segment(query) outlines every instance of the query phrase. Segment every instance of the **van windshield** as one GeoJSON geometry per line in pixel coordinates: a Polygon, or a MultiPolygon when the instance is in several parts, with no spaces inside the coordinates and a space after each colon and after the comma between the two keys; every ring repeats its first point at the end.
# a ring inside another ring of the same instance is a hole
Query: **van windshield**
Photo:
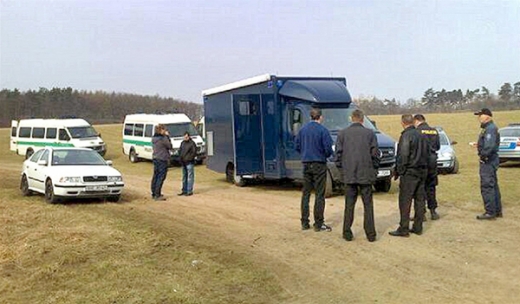
{"type": "Polygon", "coordinates": [[[166,128],[167,128],[170,135],[170,137],[183,137],[185,133],[185,132],[189,132],[190,136],[194,136],[199,135],[195,127],[192,123],[187,122],[185,123],[165,124],[166,128]]]}
{"type": "MultiPolygon", "coordinates": [[[[332,130],[339,130],[343,129],[347,127],[351,124],[351,115],[355,108],[321,108],[322,114],[324,118],[323,124],[327,129],[332,130]]],[[[377,129],[365,115],[364,123],[364,127],[375,131],[377,129]]]]}
{"type": "Polygon", "coordinates": [[[99,135],[98,134],[92,126],[83,126],[81,127],[69,127],[67,128],[72,138],[85,138],[96,137],[99,135]]]}

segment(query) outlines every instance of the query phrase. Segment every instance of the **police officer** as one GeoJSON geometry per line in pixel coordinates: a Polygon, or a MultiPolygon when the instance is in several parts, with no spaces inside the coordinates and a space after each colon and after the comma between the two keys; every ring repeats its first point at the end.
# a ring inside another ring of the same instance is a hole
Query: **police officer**
{"type": "Polygon", "coordinates": [[[398,144],[396,158],[396,170],[394,178],[400,178],[399,193],[400,222],[397,230],[389,232],[390,236],[408,237],[410,232],[420,235],[422,232],[425,202],[425,182],[427,171],[428,145],[426,141],[415,128],[413,116],[409,114],[403,114],[401,120],[401,124],[403,128],[398,144]],[[412,200],[414,200],[414,207],[415,211],[413,227],[411,231],[409,228],[410,216],[410,212],[412,200]]]}
{"type": "Polygon", "coordinates": [[[351,115],[352,124],[339,132],[336,143],[336,166],[342,171],[343,181],[345,185],[345,209],[344,214],[343,237],[346,241],[353,241],[353,235],[351,228],[354,218],[354,209],[358,194],[361,194],[364,207],[364,228],[366,236],[369,242],[374,242],[376,239],[376,233],[374,219],[372,188],[377,178],[377,170],[380,160],[376,134],[371,130],[363,127],[364,115],[361,110],[354,110],[351,115]]]}
{"type": "Polygon", "coordinates": [[[424,115],[420,114],[416,114],[414,117],[414,122],[416,129],[420,132],[421,136],[425,139],[428,145],[428,151],[427,173],[425,183],[425,187],[427,206],[430,211],[431,219],[436,220],[440,218],[436,210],[438,204],[436,198],[436,186],[438,185],[437,168],[437,152],[440,148],[440,141],[438,131],[427,124],[424,115]]]}
{"type": "Polygon", "coordinates": [[[302,192],[301,205],[301,224],[302,230],[310,229],[309,220],[309,203],[311,191],[315,189],[314,220],[314,229],[316,232],[323,231],[330,231],[333,229],[324,223],[325,193],[327,170],[327,158],[333,154],[332,146],[333,142],[329,131],[322,125],[323,117],[320,109],[314,108],[310,110],[311,121],[302,127],[296,136],[295,147],[296,151],[301,154],[301,160],[303,164],[303,175],[304,179],[302,192]]]}
{"type": "Polygon", "coordinates": [[[502,210],[501,197],[498,183],[497,174],[499,163],[498,151],[500,142],[500,136],[497,128],[492,119],[492,111],[487,108],[483,108],[479,111],[474,113],[478,118],[482,129],[479,136],[477,146],[480,165],[479,171],[480,177],[481,194],[484,202],[485,213],[477,216],[477,220],[489,220],[498,217],[502,217],[502,210]]]}

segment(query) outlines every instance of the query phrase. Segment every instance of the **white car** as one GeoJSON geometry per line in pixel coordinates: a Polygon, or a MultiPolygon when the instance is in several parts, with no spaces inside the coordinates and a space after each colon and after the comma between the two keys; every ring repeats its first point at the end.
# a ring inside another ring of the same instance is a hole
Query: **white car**
{"type": "Polygon", "coordinates": [[[96,151],[86,148],[47,147],[39,150],[28,159],[24,161],[21,176],[21,182],[20,187],[23,195],[28,196],[35,192],[44,194],[47,201],[51,203],[56,203],[63,199],[84,197],[93,198],[105,198],[110,201],[117,202],[120,198],[124,183],[120,172],[111,166],[112,161],[105,161],[96,151]]]}

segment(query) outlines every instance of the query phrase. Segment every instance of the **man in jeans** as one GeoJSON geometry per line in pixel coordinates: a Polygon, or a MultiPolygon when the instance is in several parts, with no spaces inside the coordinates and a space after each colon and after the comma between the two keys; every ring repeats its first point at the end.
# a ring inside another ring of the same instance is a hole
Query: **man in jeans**
{"type": "Polygon", "coordinates": [[[155,127],[155,132],[152,138],[153,150],[153,158],[154,170],[151,185],[152,198],[157,201],[163,201],[167,199],[162,195],[162,186],[167,174],[167,171],[170,158],[170,150],[172,150],[172,145],[169,136],[168,132],[164,125],[160,124],[155,127]]]}
{"type": "Polygon", "coordinates": [[[316,232],[323,231],[331,231],[330,227],[324,223],[325,193],[327,170],[327,158],[333,154],[332,145],[333,143],[329,131],[322,125],[323,117],[320,109],[313,108],[310,114],[312,121],[303,126],[296,136],[296,151],[300,153],[303,165],[303,171],[304,179],[301,203],[301,220],[302,230],[310,229],[309,218],[309,203],[311,191],[315,189],[314,220],[314,229],[316,232]]]}
{"type": "Polygon", "coordinates": [[[189,132],[184,133],[184,139],[180,146],[180,161],[182,165],[182,191],[177,195],[181,196],[183,195],[188,196],[193,195],[194,177],[194,163],[197,152],[197,148],[195,142],[191,138],[189,132]]]}

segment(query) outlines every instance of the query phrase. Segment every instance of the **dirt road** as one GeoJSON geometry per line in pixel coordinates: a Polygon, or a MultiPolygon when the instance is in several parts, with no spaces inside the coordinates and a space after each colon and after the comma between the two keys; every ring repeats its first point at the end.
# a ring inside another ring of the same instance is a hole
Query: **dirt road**
{"type": "MultiPolygon", "coordinates": [[[[398,222],[397,202],[388,194],[375,195],[375,215],[378,237],[376,242],[370,243],[366,240],[362,226],[362,204],[358,202],[353,230],[355,237],[354,242],[346,242],[341,237],[343,197],[327,199],[326,222],[333,227],[333,232],[300,231],[299,208],[300,191],[297,187],[259,185],[240,188],[223,182],[196,182],[195,196],[178,198],[175,194],[179,185],[179,170],[174,168],[169,175],[164,192],[170,198],[165,202],[154,202],[148,198],[149,177],[140,175],[125,176],[128,191],[141,203],[134,206],[171,220],[172,227],[184,227],[196,237],[202,233],[215,243],[205,244],[209,247],[225,245],[251,256],[260,264],[274,273],[287,293],[286,303],[415,303],[419,302],[442,303],[518,303],[520,287],[517,277],[520,272],[520,261],[519,209],[515,206],[505,206],[505,218],[494,221],[476,221],[475,216],[480,210],[478,204],[462,206],[441,201],[440,220],[426,222],[423,236],[414,235],[406,239],[388,236],[388,231],[395,229],[398,222]]],[[[207,169],[199,165],[196,169],[199,175],[207,169]]]]}

